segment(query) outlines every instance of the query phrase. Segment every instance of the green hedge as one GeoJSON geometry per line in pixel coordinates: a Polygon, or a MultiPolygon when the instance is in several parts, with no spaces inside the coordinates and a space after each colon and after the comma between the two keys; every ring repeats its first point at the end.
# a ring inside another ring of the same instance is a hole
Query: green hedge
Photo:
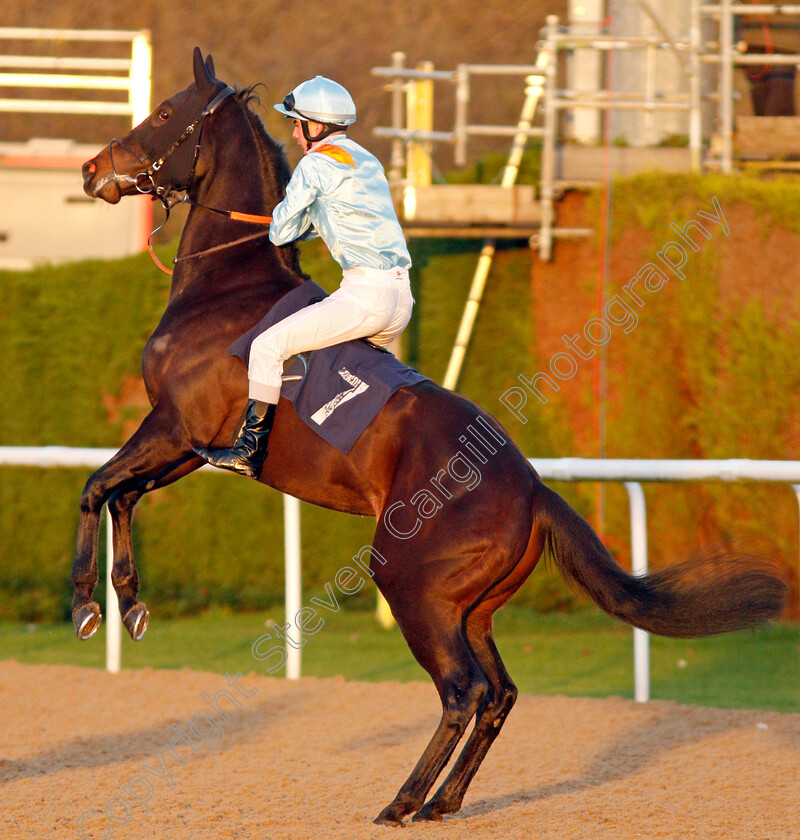
{"type": "MultiPolygon", "coordinates": [[[[716,247],[693,258],[691,283],[677,283],[641,311],[637,330],[609,346],[614,401],[609,408],[608,454],[612,457],[800,457],[796,418],[800,368],[797,364],[798,327],[775,312],[774,289],[755,290],[745,301],[723,299],[717,281],[726,250],[716,247]]],[[[0,274],[6,300],[0,314],[0,347],[5,375],[0,380],[0,444],[119,447],[146,411],[138,382],[140,353],[164,306],[169,280],[143,256],[118,261],[82,263],[0,274]]],[[[212,604],[259,610],[283,598],[282,502],[276,492],[229,476],[194,475],[144,498],[137,509],[135,544],[144,600],[163,614],[196,612],[212,604]]],[[[459,389],[498,416],[527,456],[591,456],[575,442],[588,418],[567,412],[558,395],[520,424],[498,401],[520,373],[543,369],[534,325],[547,330],[532,306],[531,271],[536,259],[527,248],[501,247],[497,254],[459,389]]],[[[47,620],[67,617],[71,595],[69,576],[78,519],[78,499],[89,470],[5,469],[0,470],[0,618],[47,620]]],[[[617,248],[624,234],[638,229],[637,253],[625,255],[630,263],[646,263],[672,234],[668,223],[690,218],[715,195],[723,205],[751,208],[753,255],[766,260],[776,229],[795,237],[800,225],[800,202],[794,182],[733,178],[653,175],[614,183],[612,231],[617,248]]],[[[690,545],[707,538],[733,539],[724,521],[733,518],[740,533],[795,563],[796,517],[792,499],[777,499],[778,488],[718,489],[705,484],[702,488],[648,488],[653,564],[661,563],[661,536],[670,550],[679,539],[690,545]]],[[[466,242],[430,242],[413,244],[416,311],[405,341],[408,361],[435,380],[442,380],[480,247],[466,242]]],[[[370,541],[374,522],[303,505],[303,574],[306,593],[321,589],[350,556],[370,541]]],[[[538,571],[525,586],[518,600],[545,609],[574,608],[580,604],[556,576],[538,571]]],[[[606,534],[620,561],[627,563],[628,527],[624,490],[608,489],[606,534]]],[[[338,281],[334,265],[320,244],[304,246],[303,268],[329,289],[338,281]]],[[[594,511],[592,486],[555,485],[587,517],[594,511]]],[[[583,272],[559,280],[592,287],[600,242],[598,236],[583,272]]],[[[361,593],[350,605],[365,606],[373,595],[361,593]]],[[[600,195],[593,199],[599,217],[600,195]]],[[[621,273],[611,284],[626,282],[621,273]]]]}
{"type": "MultiPolygon", "coordinates": [[[[5,374],[0,381],[0,399],[5,408],[0,419],[0,444],[119,447],[147,410],[142,390],[137,387],[142,347],[158,320],[167,296],[169,279],[154,268],[146,256],[116,261],[91,261],[24,272],[0,272],[7,303],[0,314],[0,344],[5,374]]],[[[191,613],[216,603],[239,609],[263,608],[283,598],[282,499],[275,491],[228,476],[194,475],[144,498],[135,513],[135,547],[145,600],[163,613],[191,613]]],[[[67,617],[71,595],[69,578],[78,520],[78,500],[89,470],[3,469],[0,475],[0,617],[33,621],[67,617]]],[[[438,324],[435,338],[421,328],[425,350],[414,363],[434,377],[439,377],[463,300],[463,287],[474,264],[474,253],[463,253],[449,259],[439,255],[420,273],[425,290],[419,310],[438,324]],[[442,301],[447,303],[451,330],[439,334],[442,301]]],[[[354,552],[371,541],[375,522],[303,505],[303,583],[307,590],[321,589],[354,552]]],[[[323,249],[312,243],[306,247],[302,265],[323,285],[331,289],[336,283],[335,267],[323,249]]],[[[529,271],[529,254],[516,252],[505,258],[520,292],[524,295],[529,271]]],[[[350,604],[365,605],[374,597],[368,593],[350,604]]]]}

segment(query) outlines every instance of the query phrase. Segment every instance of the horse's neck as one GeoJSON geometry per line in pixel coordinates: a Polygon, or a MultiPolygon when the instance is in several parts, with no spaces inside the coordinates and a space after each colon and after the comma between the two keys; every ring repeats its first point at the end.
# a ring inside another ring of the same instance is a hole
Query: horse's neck
{"type": "MultiPolygon", "coordinates": [[[[199,205],[225,210],[265,216],[269,216],[280,199],[280,185],[269,180],[269,171],[262,160],[257,139],[244,114],[237,114],[224,131],[224,138],[216,143],[212,137],[214,165],[202,179],[194,201],[199,205]]],[[[180,240],[177,256],[186,257],[227,245],[263,230],[253,224],[237,222],[223,215],[196,206],[191,209],[180,240]]],[[[181,292],[195,279],[202,278],[201,258],[191,258],[185,262],[177,264],[183,269],[174,273],[172,295],[181,292]]],[[[236,260],[238,246],[231,246],[228,259],[236,260]]],[[[226,253],[224,247],[218,254],[226,253]]]]}
{"type": "MultiPolygon", "coordinates": [[[[227,120],[224,139],[211,138],[213,165],[201,180],[194,201],[202,206],[257,215],[269,215],[279,199],[277,185],[268,183],[255,137],[244,116],[236,113],[236,120],[227,120]]],[[[215,246],[241,238],[244,226],[220,214],[193,208],[182,235],[180,249],[184,252],[215,246]]],[[[244,229],[244,234],[257,230],[252,227],[244,229]]]]}

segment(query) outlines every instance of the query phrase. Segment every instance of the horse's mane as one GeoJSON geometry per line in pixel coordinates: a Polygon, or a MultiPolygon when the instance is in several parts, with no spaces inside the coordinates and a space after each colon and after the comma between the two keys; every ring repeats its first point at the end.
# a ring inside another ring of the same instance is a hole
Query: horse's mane
{"type": "MultiPolygon", "coordinates": [[[[261,119],[250,104],[260,105],[261,101],[255,90],[261,83],[245,88],[237,88],[236,98],[240,103],[257,140],[262,170],[268,179],[275,183],[281,196],[285,194],[286,186],[291,176],[291,171],[284,152],[283,144],[276,141],[268,134],[261,119]]],[[[300,267],[299,250],[295,242],[277,249],[279,257],[289,270],[304,279],[309,279],[300,267]]]]}

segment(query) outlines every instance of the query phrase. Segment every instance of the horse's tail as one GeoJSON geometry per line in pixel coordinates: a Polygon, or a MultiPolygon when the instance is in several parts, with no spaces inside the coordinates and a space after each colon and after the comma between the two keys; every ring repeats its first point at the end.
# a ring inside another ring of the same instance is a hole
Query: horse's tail
{"type": "Polygon", "coordinates": [[[669,637],[695,637],[721,633],[756,626],[779,616],[785,603],[787,587],[774,564],[752,556],[733,557],[717,555],[696,557],[649,575],[638,577],[629,574],[617,565],[588,523],[557,494],[537,481],[534,508],[535,521],[545,529],[545,543],[563,576],[583,589],[602,610],[646,631],[669,637]]]}

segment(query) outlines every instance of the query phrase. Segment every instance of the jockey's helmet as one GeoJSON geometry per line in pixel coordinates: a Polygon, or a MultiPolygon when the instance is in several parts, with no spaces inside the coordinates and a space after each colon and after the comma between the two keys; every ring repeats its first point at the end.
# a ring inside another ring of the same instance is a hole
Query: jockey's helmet
{"type": "Polygon", "coordinates": [[[303,82],[284,98],[282,103],[273,105],[275,109],[289,118],[294,118],[305,122],[309,120],[334,126],[344,127],[353,124],[356,120],[356,107],[349,93],[343,86],[332,80],[319,75],[314,78],[303,82]]]}

